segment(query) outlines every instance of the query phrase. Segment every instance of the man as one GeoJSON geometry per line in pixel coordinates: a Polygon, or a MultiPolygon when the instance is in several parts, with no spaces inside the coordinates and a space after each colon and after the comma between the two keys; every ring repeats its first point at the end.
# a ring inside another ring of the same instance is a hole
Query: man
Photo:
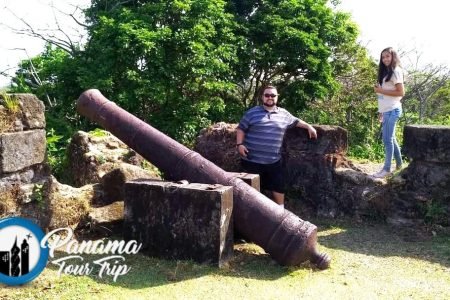
{"type": "Polygon", "coordinates": [[[281,157],[281,150],[284,134],[288,128],[297,127],[308,129],[309,138],[317,138],[317,132],[311,125],[293,116],[286,110],[277,106],[278,96],[277,89],[273,86],[266,86],[263,91],[262,98],[262,105],[254,107],[246,111],[237,128],[236,141],[236,146],[241,158],[241,163],[243,168],[246,172],[260,175],[262,188],[266,189],[272,192],[273,200],[284,208],[284,195],[285,191],[281,157]]]}

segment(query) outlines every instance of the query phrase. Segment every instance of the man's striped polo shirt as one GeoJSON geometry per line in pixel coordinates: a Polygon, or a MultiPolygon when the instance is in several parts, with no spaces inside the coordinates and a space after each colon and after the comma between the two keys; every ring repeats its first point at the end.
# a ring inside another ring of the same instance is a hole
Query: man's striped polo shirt
{"type": "Polygon", "coordinates": [[[265,164],[269,164],[277,162],[281,157],[281,147],[286,130],[291,127],[295,127],[299,120],[299,119],[293,116],[286,110],[277,106],[274,111],[268,112],[262,105],[251,108],[245,113],[238,126],[245,133],[245,137],[243,143],[249,152],[245,159],[256,163],[265,164]]]}

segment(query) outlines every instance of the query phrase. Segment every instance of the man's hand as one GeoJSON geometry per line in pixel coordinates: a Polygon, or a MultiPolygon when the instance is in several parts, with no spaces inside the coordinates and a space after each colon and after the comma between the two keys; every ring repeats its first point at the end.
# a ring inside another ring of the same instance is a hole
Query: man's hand
{"type": "Polygon", "coordinates": [[[242,144],[238,146],[237,147],[238,151],[241,156],[246,157],[247,157],[248,152],[249,152],[247,148],[242,144]]]}
{"type": "Polygon", "coordinates": [[[310,125],[309,125],[307,129],[309,134],[309,138],[312,139],[316,139],[317,137],[317,133],[315,129],[315,128],[310,125]]]}

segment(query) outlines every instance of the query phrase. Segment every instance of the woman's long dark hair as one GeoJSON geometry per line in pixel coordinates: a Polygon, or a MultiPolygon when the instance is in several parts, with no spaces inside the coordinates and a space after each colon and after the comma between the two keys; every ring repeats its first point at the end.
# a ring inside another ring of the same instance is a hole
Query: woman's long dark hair
{"type": "Polygon", "coordinates": [[[378,72],[378,82],[381,86],[383,82],[383,78],[386,78],[386,81],[389,81],[391,79],[393,72],[396,67],[401,65],[399,57],[397,53],[392,47],[388,47],[388,48],[383,49],[380,55],[380,58],[378,72]],[[382,55],[384,52],[388,52],[391,54],[392,58],[391,64],[389,66],[385,66],[382,61],[382,55]]]}

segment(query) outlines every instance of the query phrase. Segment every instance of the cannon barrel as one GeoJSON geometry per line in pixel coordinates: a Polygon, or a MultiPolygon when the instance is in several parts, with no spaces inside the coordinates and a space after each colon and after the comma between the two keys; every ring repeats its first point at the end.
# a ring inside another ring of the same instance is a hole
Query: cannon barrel
{"type": "Polygon", "coordinates": [[[170,180],[188,180],[192,182],[233,186],[233,217],[236,230],[244,237],[259,245],[275,260],[282,265],[297,265],[308,260],[322,270],[329,267],[330,259],[328,255],[317,251],[317,226],[301,219],[291,212],[280,207],[268,198],[231,173],[225,171],[200,155],[181,144],[119,107],[115,103],[108,100],[97,89],[91,89],[82,93],[77,102],[77,109],[80,114],[97,123],[113,134],[138,153],[161,170],[170,180]]]}

